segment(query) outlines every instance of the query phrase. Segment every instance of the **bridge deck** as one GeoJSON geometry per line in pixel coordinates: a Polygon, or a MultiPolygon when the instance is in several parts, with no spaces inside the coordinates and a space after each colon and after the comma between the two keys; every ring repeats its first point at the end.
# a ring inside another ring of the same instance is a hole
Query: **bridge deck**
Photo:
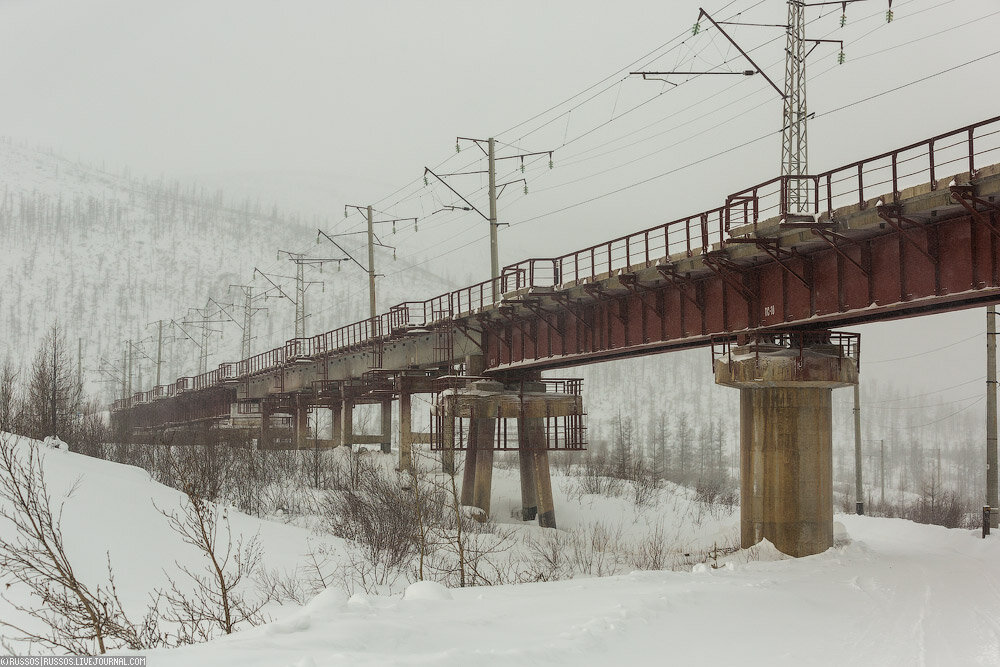
{"type": "Polygon", "coordinates": [[[600,360],[705,345],[714,338],[763,327],[839,326],[959,308],[1000,300],[1000,165],[976,166],[1000,151],[1000,118],[995,118],[805,179],[811,188],[810,214],[792,214],[785,205],[792,178],[777,178],[728,197],[724,206],[554,258],[533,258],[504,268],[504,276],[427,300],[397,305],[385,314],[309,338],[289,340],[284,346],[118,401],[113,405],[113,418],[148,428],[208,418],[225,419],[233,405],[271,397],[327,404],[346,399],[354,401],[391,399],[408,377],[448,374],[468,355],[486,355],[486,374],[565,367],[600,360]],[[966,171],[938,178],[948,167],[966,171]]]}

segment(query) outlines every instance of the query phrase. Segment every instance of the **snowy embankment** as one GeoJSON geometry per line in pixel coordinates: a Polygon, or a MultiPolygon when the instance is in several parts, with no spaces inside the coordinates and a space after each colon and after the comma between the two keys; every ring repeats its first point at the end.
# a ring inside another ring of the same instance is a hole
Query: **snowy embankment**
{"type": "MultiPolygon", "coordinates": [[[[276,620],[206,644],[145,652],[151,665],[484,665],[731,664],[1000,665],[1000,537],[982,541],[977,534],[896,520],[839,516],[852,540],[816,557],[784,560],[765,544],[718,560],[718,570],[704,563],[681,571],[631,572],[611,577],[449,590],[427,581],[399,590],[406,593],[385,596],[347,595],[337,588],[327,589],[302,608],[290,604],[266,610],[276,620]]],[[[52,449],[46,455],[45,468],[54,502],[66,499],[62,523],[68,549],[83,577],[103,578],[106,552],[110,554],[125,607],[143,609],[149,591],[166,583],[164,572],[176,561],[195,564],[199,556],[170,531],[156,507],[177,507],[183,495],[152,482],[144,471],[52,449]]],[[[679,492],[640,512],[626,499],[573,494],[571,478],[555,476],[560,527],[585,530],[590,520],[620,526],[625,539],[638,539],[660,515],[667,540],[680,539],[694,550],[733,535],[733,514],[695,517],[692,502],[679,492]],[[684,531],[679,522],[699,522],[699,530],[684,531]]],[[[250,517],[229,510],[234,535],[259,536],[266,568],[292,571],[303,564],[312,542],[319,540],[336,547],[341,541],[297,527],[250,517]]],[[[515,471],[497,470],[493,514],[501,519],[517,497],[515,471]]],[[[524,525],[518,530],[546,532],[524,525]]]]}
{"type": "Polygon", "coordinates": [[[657,665],[662,664],[743,665],[1000,665],[1000,538],[983,541],[968,532],[915,524],[901,520],[842,516],[853,542],[810,558],[754,562],[717,569],[697,565],[694,572],[637,572],[617,577],[446,591],[442,596],[417,595],[417,599],[351,597],[327,590],[294,616],[209,644],[150,654],[150,665],[439,665],[657,665]]]}

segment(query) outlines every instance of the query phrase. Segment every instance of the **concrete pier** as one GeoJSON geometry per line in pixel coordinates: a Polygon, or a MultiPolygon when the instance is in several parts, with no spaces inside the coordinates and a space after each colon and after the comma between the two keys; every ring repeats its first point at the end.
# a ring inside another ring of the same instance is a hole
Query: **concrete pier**
{"type": "MultiPolygon", "coordinates": [[[[482,509],[486,517],[489,515],[491,502],[493,462],[494,457],[496,417],[495,408],[491,411],[487,408],[477,418],[472,420],[471,430],[476,432],[475,449],[475,475],[472,502],[472,506],[482,509]]],[[[469,452],[474,450],[470,441],[469,452]]]]}
{"type": "Polygon", "coordinates": [[[714,360],[716,384],[740,389],[741,543],[745,549],[766,538],[785,554],[798,557],[819,553],[833,546],[832,441],[832,388],[856,385],[858,377],[857,364],[843,345],[834,345],[821,333],[799,334],[789,342],[775,338],[732,348],[730,355],[714,360]]]}
{"type": "MultiPolygon", "coordinates": [[[[545,441],[544,423],[542,419],[534,418],[524,418],[525,429],[521,436],[520,447],[525,450],[530,458],[534,474],[537,503],[537,515],[539,527],[557,528],[552,491],[548,451],[545,441]]],[[[522,486],[522,499],[524,494],[522,486]]]]}
{"type": "Polygon", "coordinates": [[[391,453],[392,412],[392,399],[382,400],[381,407],[381,437],[382,435],[381,450],[384,453],[391,453]]]}
{"type": "Polygon", "coordinates": [[[353,411],[354,405],[352,401],[346,399],[341,402],[340,419],[340,444],[351,449],[353,442],[353,411]]]}
{"type": "Polygon", "coordinates": [[[400,392],[399,397],[399,454],[398,469],[401,471],[410,471],[412,464],[412,445],[413,441],[412,428],[412,413],[411,394],[405,390],[400,392]]]}
{"type": "Polygon", "coordinates": [[[333,447],[337,447],[343,444],[342,435],[342,405],[338,402],[333,402],[330,404],[331,416],[331,439],[333,447]]]}

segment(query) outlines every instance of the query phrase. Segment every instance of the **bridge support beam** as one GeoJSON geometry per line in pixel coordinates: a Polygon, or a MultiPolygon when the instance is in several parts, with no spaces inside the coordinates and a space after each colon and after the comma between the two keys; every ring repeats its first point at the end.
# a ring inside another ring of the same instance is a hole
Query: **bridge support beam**
{"type": "MultiPolygon", "coordinates": [[[[528,434],[532,434],[536,440],[540,437],[544,440],[544,425],[541,419],[533,418],[528,418],[522,413],[518,418],[517,426],[520,440],[518,452],[522,508],[520,512],[520,517],[522,521],[534,520],[538,515],[538,484],[535,459],[528,441],[528,434]]],[[[545,392],[545,385],[537,381],[541,378],[541,373],[534,373],[527,377],[522,385],[522,391],[535,392],[545,392]]],[[[545,474],[549,474],[547,464],[545,474]]]]}
{"type": "Polygon", "coordinates": [[[460,501],[463,506],[472,506],[474,503],[474,498],[477,468],[477,458],[479,454],[478,443],[478,431],[475,427],[475,420],[471,422],[468,435],[468,441],[466,445],[460,501]]]}
{"type": "MultiPolygon", "coordinates": [[[[553,498],[547,445],[545,441],[544,420],[539,418],[524,419],[524,431],[521,435],[520,447],[523,453],[525,449],[530,460],[535,484],[537,504],[537,515],[539,527],[547,528],[557,528],[553,498]]],[[[525,479],[522,475],[522,504],[524,501],[524,489],[525,479]]]]}
{"type": "Polygon", "coordinates": [[[470,433],[475,432],[475,442],[471,441],[471,433],[468,452],[475,451],[475,475],[472,505],[482,510],[487,518],[490,513],[492,485],[496,423],[496,410],[495,405],[491,411],[490,406],[484,405],[475,419],[471,420],[470,433]]]}
{"type": "Polygon", "coordinates": [[[332,447],[339,447],[342,443],[342,405],[338,402],[331,402],[329,407],[331,414],[331,437],[332,447]]]}
{"type": "Polygon", "coordinates": [[[382,401],[381,406],[381,451],[384,453],[391,453],[392,411],[392,398],[382,401]]]}
{"type": "Polygon", "coordinates": [[[271,424],[271,410],[268,400],[263,400],[260,405],[261,415],[261,423],[259,445],[260,448],[265,449],[270,448],[272,443],[271,424]]]}
{"type": "Polygon", "coordinates": [[[745,549],[766,538],[784,553],[796,557],[819,553],[833,546],[832,441],[832,388],[855,385],[858,380],[857,364],[842,345],[830,344],[830,332],[795,333],[792,338],[764,337],[731,350],[728,356],[715,359],[715,383],[740,389],[741,529],[741,544],[745,549]]]}
{"type": "Polygon", "coordinates": [[[398,470],[403,471],[410,471],[412,466],[412,444],[413,440],[412,431],[412,415],[411,394],[405,390],[400,392],[399,397],[399,457],[398,470]]]}
{"type": "Polygon", "coordinates": [[[340,444],[351,448],[353,441],[353,412],[354,404],[351,400],[344,399],[341,404],[340,417],[340,444]]]}
{"type": "Polygon", "coordinates": [[[305,449],[308,445],[307,441],[308,433],[308,420],[309,410],[308,406],[303,404],[301,398],[297,397],[294,410],[293,425],[293,439],[294,447],[298,449],[305,449]]]}

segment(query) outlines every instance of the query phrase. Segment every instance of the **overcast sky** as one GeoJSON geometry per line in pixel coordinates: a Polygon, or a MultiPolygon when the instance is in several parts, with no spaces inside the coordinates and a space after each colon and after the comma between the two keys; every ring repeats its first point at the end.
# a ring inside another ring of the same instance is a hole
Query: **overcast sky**
{"type": "MultiPolygon", "coordinates": [[[[530,195],[515,185],[501,199],[502,262],[562,252],[719,205],[728,193],[779,174],[781,100],[761,76],[671,76],[671,84],[626,77],[630,68],[739,71],[749,67],[714,29],[691,35],[700,3],[686,0],[619,3],[573,0],[492,3],[449,0],[402,2],[271,1],[1,0],[0,5],[0,134],[45,145],[89,162],[132,167],[136,173],[200,180],[338,220],[344,203],[373,203],[394,216],[424,216],[455,199],[440,187],[423,188],[422,167],[483,169],[470,146],[455,155],[455,135],[501,138],[504,152],[554,150],[554,170],[544,160],[526,164],[530,195]],[[647,184],[621,189],[662,173],[647,184]]],[[[811,38],[845,39],[846,64],[837,66],[838,45],[823,44],[809,57],[810,167],[820,171],[998,114],[1000,93],[994,85],[1000,55],[939,73],[995,52],[1000,10],[995,0],[894,0],[895,21],[885,23],[886,0],[850,4],[845,28],[839,29],[840,6],[809,9],[811,38]]],[[[432,217],[425,235],[410,236],[407,249],[413,257],[464,265],[477,278],[488,261],[487,228],[471,214],[432,217]]],[[[982,309],[959,316],[925,321],[926,326],[866,328],[866,350],[885,359],[939,347],[984,330],[982,309]]],[[[733,26],[731,31],[772,79],[781,85],[784,41],[781,30],[733,26]]],[[[705,6],[714,16],[763,23],[784,23],[785,2],[718,0],[705,6]]],[[[981,338],[942,352],[954,377],[980,372],[981,338]]],[[[481,176],[464,176],[455,184],[482,206],[481,176]]],[[[927,373],[908,365],[906,372],[920,379],[927,373]]]]}

